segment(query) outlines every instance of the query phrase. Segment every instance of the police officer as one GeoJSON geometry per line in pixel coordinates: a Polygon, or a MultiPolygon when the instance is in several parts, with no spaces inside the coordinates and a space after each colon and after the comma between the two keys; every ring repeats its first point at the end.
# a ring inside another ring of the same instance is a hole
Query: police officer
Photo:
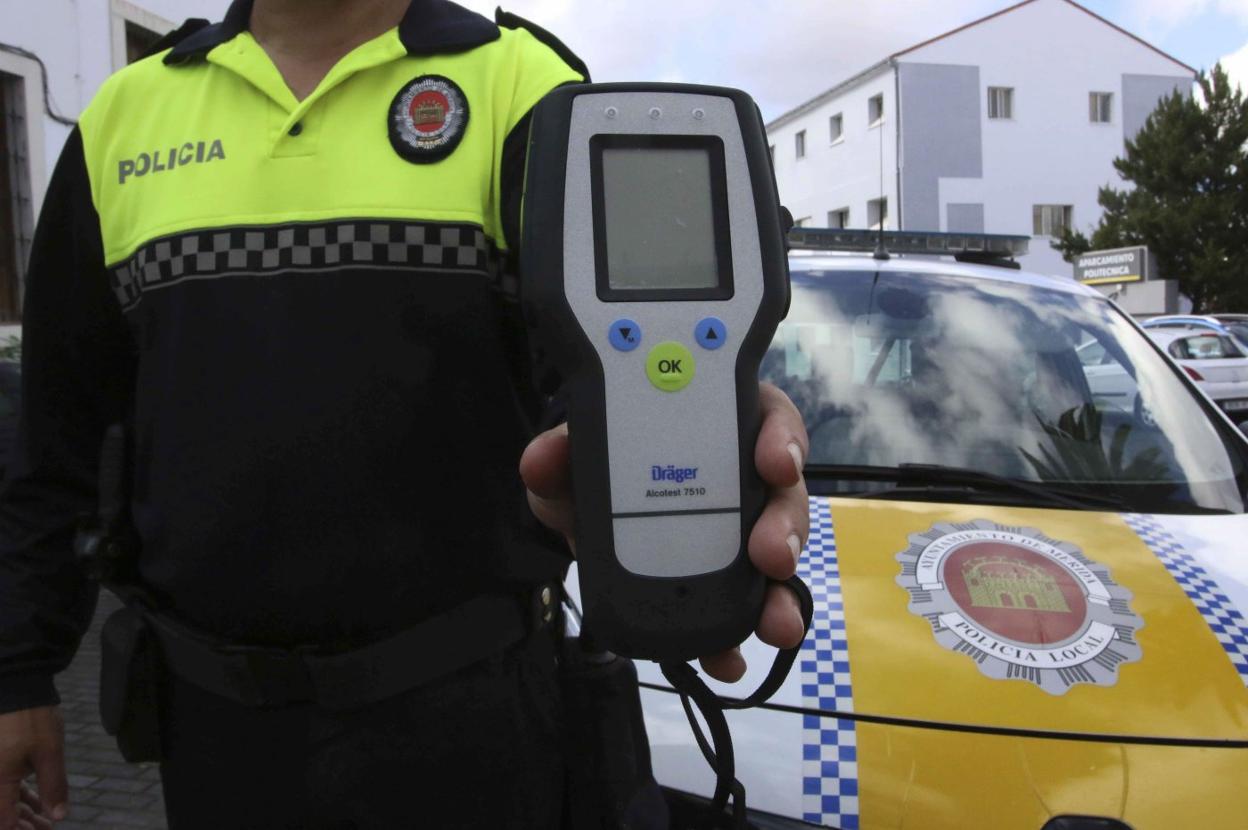
{"type": "MultiPolygon", "coordinates": [[[[69,811],[54,674],[66,667],[91,616],[96,594],[70,552],[76,520],[95,509],[102,436],[111,424],[124,424],[130,450],[125,497],[140,546],[137,575],[168,669],[159,682],[161,773],[171,827],[402,827],[433,815],[456,827],[557,827],[562,809],[563,746],[544,584],[562,575],[572,540],[566,430],[558,426],[529,440],[546,411],[531,379],[514,281],[505,268],[516,243],[528,111],[549,89],[587,77],[579,60],[545,32],[503,12],[494,22],[444,0],[236,0],[221,23],[180,29],[168,48],[106,81],[68,140],[50,184],[32,253],[26,305],[21,436],[0,507],[0,829],[47,827],[69,811]],[[33,772],[39,795],[19,783],[33,772]]],[[[772,578],[790,576],[808,526],[801,466],[807,443],[799,416],[783,394],[767,386],[756,462],[774,494],[748,545],[752,560],[772,578]]],[[[768,597],[758,634],[775,645],[795,645],[802,628],[792,596],[777,587],[768,597]]],[[[706,657],[707,672],[732,681],[745,670],[739,652],[706,657]]]]}

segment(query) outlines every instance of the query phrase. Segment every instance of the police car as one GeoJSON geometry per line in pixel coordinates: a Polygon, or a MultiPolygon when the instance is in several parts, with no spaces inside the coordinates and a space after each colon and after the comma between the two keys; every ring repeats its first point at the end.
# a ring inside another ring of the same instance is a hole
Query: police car
{"type": "MultiPolygon", "coordinates": [[[[1248,775],[1248,442],[1127,315],[1091,288],[1006,267],[1025,247],[1026,238],[888,233],[889,258],[870,256],[876,234],[797,229],[794,246],[856,251],[792,256],[792,306],[764,361],[761,375],[786,391],[802,410],[812,441],[807,471],[812,529],[799,571],[815,595],[815,621],[787,683],[764,707],[730,714],[738,777],[747,786],[751,823],[762,828],[992,828],[996,830],[1160,830],[1248,827],[1243,790],[1248,775]],[[1136,406],[1107,403],[1078,350],[1094,342],[1136,406]]],[[[677,698],[652,663],[641,665],[643,703],[655,770],[677,810],[704,803],[714,786],[677,698]]],[[[753,640],[745,645],[751,671],[739,685],[714,684],[720,694],[741,696],[765,673],[775,653],[753,640]]]]}

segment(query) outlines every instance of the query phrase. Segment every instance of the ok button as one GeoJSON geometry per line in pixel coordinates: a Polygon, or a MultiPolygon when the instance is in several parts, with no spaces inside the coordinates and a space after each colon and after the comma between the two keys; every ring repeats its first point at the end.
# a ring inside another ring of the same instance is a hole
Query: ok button
{"type": "Polygon", "coordinates": [[[695,364],[691,352],[682,344],[672,341],[666,341],[658,344],[651,349],[646,359],[646,373],[652,384],[659,389],[666,392],[675,392],[684,388],[693,378],[695,371],[695,364]]]}

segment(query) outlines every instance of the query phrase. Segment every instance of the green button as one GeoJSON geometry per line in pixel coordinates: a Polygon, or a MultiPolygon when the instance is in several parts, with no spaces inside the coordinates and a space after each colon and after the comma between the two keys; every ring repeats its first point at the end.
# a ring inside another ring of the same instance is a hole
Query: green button
{"type": "Polygon", "coordinates": [[[651,349],[646,360],[646,373],[652,384],[659,389],[666,392],[675,392],[684,388],[694,378],[695,364],[692,353],[683,344],[673,341],[666,341],[658,344],[651,349]]]}

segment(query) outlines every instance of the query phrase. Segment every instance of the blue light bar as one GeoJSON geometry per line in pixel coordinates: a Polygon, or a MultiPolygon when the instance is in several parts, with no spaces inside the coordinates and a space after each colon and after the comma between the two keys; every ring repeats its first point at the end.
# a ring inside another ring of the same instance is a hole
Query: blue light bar
{"type": "Polygon", "coordinates": [[[989,258],[1010,258],[1024,255],[1028,252],[1030,237],[998,234],[889,231],[882,232],[862,229],[841,229],[794,227],[789,233],[790,248],[794,250],[873,252],[882,238],[886,250],[892,254],[967,255],[989,258]]]}

